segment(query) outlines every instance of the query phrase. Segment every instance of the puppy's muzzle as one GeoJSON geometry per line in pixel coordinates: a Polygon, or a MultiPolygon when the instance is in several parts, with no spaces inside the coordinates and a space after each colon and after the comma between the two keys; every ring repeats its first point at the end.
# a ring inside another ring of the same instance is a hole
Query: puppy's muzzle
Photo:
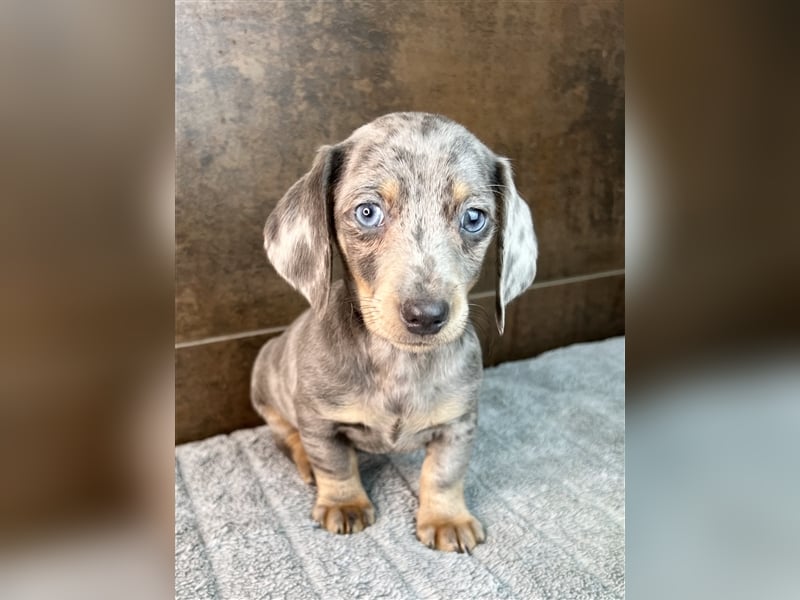
{"type": "Polygon", "coordinates": [[[401,316],[404,324],[410,333],[418,335],[433,335],[439,332],[447,322],[449,315],[449,305],[446,301],[440,300],[418,299],[416,300],[408,300],[403,303],[401,307],[401,316]]]}

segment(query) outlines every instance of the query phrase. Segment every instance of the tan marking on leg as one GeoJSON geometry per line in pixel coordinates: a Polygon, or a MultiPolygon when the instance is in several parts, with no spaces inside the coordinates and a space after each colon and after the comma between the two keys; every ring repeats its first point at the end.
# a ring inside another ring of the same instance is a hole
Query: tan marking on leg
{"type": "Polygon", "coordinates": [[[350,467],[345,479],[334,478],[319,469],[314,470],[318,491],[316,503],[312,512],[312,518],[327,530],[333,533],[347,534],[359,532],[375,522],[375,512],[372,504],[363,488],[358,471],[357,455],[351,447],[350,451],[350,467]]]}
{"type": "Polygon", "coordinates": [[[417,516],[416,534],[419,540],[428,547],[444,551],[471,552],[474,547],[485,540],[485,534],[481,523],[473,517],[466,507],[464,499],[464,484],[463,479],[446,488],[440,488],[435,484],[434,467],[436,461],[435,450],[427,455],[423,464],[420,480],[420,504],[417,516]]]}
{"type": "Polygon", "coordinates": [[[264,410],[264,416],[268,424],[278,446],[295,464],[302,479],[308,484],[314,484],[314,476],[307,456],[299,435],[299,432],[274,409],[267,406],[264,410]]]}
{"type": "Polygon", "coordinates": [[[286,442],[290,452],[290,456],[294,462],[302,479],[309,485],[314,483],[314,475],[306,453],[300,439],[299,433],[296,430],[287,437],[286,442]]]}

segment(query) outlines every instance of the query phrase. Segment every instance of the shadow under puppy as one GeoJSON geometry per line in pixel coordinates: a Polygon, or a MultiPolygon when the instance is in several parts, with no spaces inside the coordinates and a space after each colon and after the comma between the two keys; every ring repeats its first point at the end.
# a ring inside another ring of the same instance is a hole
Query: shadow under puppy
{"type": "Polygon", "coordinates": [[[254,363],[251,401],[269,425],[278,445],[293,459],[303,479],[318,486],[312,518],[332,533],[356,533],[374,522],[375,510],[360,481],[356,451],[395,452],[427,448],[420,479],[416,533],[421,543],[444,551],[469,551],[486,537],[482,525],[469,513],[464,500],[464,480],[475,430],[482,365],[480,342],[470,321],[467,294],[477,280],[487,248],[495,233],[498,242],[496,320],[502,334],[505,305],[527,288],[535,277],[537,246],[529,208],[516,192],[508,159],[498,157],[462,126],[441,116],[421,113],[390,113],[358,129],[345,142],[320,148],[310,171],[290,188],[266,221],[264,249],[277,272],[306,297],[311,305],[281,336],[266,343],[254,363]],[[332,248],[339,250],[344,267],[344,280],[331,283],[332,248]]]}

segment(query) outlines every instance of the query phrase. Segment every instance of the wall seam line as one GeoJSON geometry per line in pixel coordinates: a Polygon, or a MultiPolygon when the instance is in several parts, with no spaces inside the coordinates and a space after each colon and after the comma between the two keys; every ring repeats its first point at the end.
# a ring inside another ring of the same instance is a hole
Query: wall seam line
{"type": "MultiPolygon", "coordinates": [[[[246,331],[230,334],[209,337],[175,343],[175,350],[252,337],[260,335],[279,334],[286,330],[288,325],[246,331]]],[[[528,291],[564,285],[623,275],[625,274],[625,268],[549,280],[532,284],[528,291]]],[[[478,300],[488,298],[495,295],[494,289],[468,295],[470,300],[478,300]]]]}

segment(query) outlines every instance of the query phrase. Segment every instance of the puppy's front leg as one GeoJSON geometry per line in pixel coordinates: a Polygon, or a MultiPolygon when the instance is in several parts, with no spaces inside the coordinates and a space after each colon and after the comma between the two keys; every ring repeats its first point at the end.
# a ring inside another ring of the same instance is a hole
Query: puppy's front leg
{"type": "Polygon", "coordinates": [[[374,523],[375,517],[374,508],[362,486],[358,469],[358,462],[355,450],[345,439],[334,434],[329,428],[328,430],[300,433],[314,472],[318,493],[312,516],[315,521],[332,533],[355,533],[374,523]]]}
{"type": "Polygon", "coordinates": [[[478,413],[474,411],[445,427],[440,435],[428,444],[420,478],[420,504],[417,516],[416,534],[419,540],[428,547],[446,551],[469,552],[485,539],[483,527],[469,512],[464,501],[464,482],[478,413]]]}

